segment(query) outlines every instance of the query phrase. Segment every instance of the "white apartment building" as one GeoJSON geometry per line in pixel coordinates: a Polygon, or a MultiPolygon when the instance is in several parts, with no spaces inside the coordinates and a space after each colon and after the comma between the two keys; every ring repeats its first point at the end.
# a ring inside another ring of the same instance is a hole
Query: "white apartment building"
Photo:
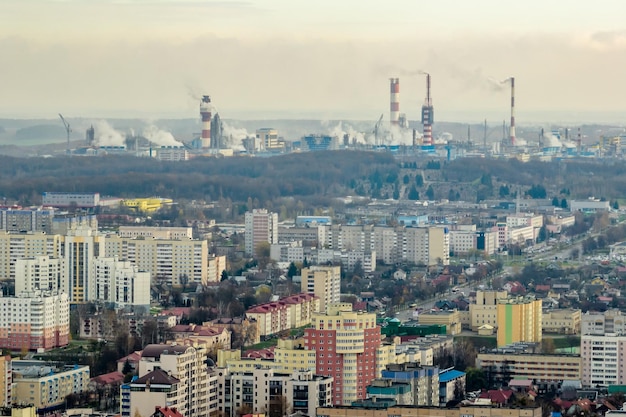
{"type": "Polygon", "coordinates": [[[626,317],[618,310],[608,310],[603,313],[587,313],[582,315],[581,328],[581,343],[582,381],[583,385],[589,387],[615,385],[622,385],[626,383],[626,363],[623,359],[626,352],[626,317]]]}
{"type": "Polygon", "coordinates": [[[269,212],[265,209],[255,209],[251,212],[247,212],[245,215],[245,251],[247,255],[254,256],[257,245],[262,242],[266,242],[270,244],[278,243],[278,214],[269,212]]]}
{"type": "Polygon", "coordinates": [[[131,306],[139,306],[149,308],[150,304],[150,282],[151,278],[149,272],[139,272],[138,267],[134,264],[128,261],[120,261],[116,258],[97,258],[93,260],[92,276],[95,281],[92,294],[90,294],[89,300],[97,300],[115,303],[115,305],[120,307],[131,306]]]}
{"type": "Polygon", "coordinates": [[[146,238],[179,240],[182,239],[193,239],[192,228],[190,227],[159,227],[137,226],[119,226],[118,233],[119,236],[125,238],[134,238],[141,237],[146,238]]]}
{"type": "Polygon", "coordinates": [[[162,406],[179,409],[183,402],[182,393],[179,380],[170,375],[166,371],[157,368],[133,381],[128,384],[124,384],[121,388],[121,417],[149,417],[153,415],[155,407],[162,406]]]}
{"type": "Polygon", "coordinates": [[[104,257],[116,257],[121,260],[126,260],[136,264],[140,271],[148,271],[154,279],[163,281],[171,285],[178,286],[182,284],[181,280],[186,279],[188,283],[206,284],[208,279],[208,242],[204,240],[149,239],[137,238],[125,238],[115,235],[107,235],[104,239],[104,257]]]}
{"type": "Polygon", "coordinates": [[[39,290],[46,291],[57,291],[62,290],[67,292],[70,288],[61,288],[61,276],[65,271],[63,260],[45,255],[39,255],[39,256],[27,258],[20,258],[15,260],[15,294],[19,293],[39,290]]]}
{"type": "Polygon", "coordinates": [[[375,226],[373,232],[373,250],[376,254],[377,258],[381,260],[386,264],[393,264],[403,258],[402,253],[402,238],[397,231],[403,228],[397,228],[379,226],[375,226]]]}
{"type": "Polygon", "coordinates": [[[279,373],[268,367],[259,366],[247,371],[224,372],[223,383],[225,396],[220,409],[228,416],[233,417],[237,415],[236,410],[242,407],[249,407],[254,414],[263,413],[270,415],[289,415],[298,412],[311,416],[316,415],[316,407],[332,405],[332,394],[333,378],[329,377],[314,375],[312,371],[298,371],[291,373],[279,373]]]}
{"type": "Polygon", "coordinates": [[[0,231],[0,275],[11,279],[15,279],[15,263],[17,259],[28,258],[32,258],[42,255],[57,258],[61,257],[61,249],[63,237],[59,235],[50,235],[42,232],[26,233],[11,233],[4,231],[0,231]]]}
{"type": "Polygon", "coordinates": [[[69,341],[69,300],[67,294],[51,292],[34,291],[19,293],[15,296],[0,296],[0,348],[4,348],[19,351],[24,349],[28,350],[49,349],[67,345],[69,341]]]}
{"type": "MultiPolygon", "coordinates": [[[[183,416],[208,417],[210,413],[209,402],[209,390],[207,366],[207,353],[205,348],[201,346],[196,347],[173,344],[150,344],[143,349],[141,358],[138,364],[138,374],[140,378],[145,375],[157,369],[161,369],[179,381],[176,393],[179,410],[183,416]]],[[[131,410],[134,408],[131,401],[131,410]]]]}
{"type": "Polygon", "coordinates": [[[301,241],[307,244],[314,245],[321,248],[326,242],[326,227],[322,225],[313,225],[289,227],[280,225],[278,229],[278,242],[286,242],[301,241]]]}
{"type": "Polygon", "coordinates": [[[449,233],[448,229],[444,227],[410,227],[404,229],[405,253],[405,260],[411,263],[427,265],[449,265],[449,254],[450,250],[449,233]]]}
{"type": "Polygon", "coordinates": [[[331,304],[339,303],[341,290],[340,286],[341,282],[341,268],[338,266],[312,266],[301,270],[301,292],[308,294],[313,294],[319,298],[320,302],[320,312],[325,312],[327,307],[331,304]]]}

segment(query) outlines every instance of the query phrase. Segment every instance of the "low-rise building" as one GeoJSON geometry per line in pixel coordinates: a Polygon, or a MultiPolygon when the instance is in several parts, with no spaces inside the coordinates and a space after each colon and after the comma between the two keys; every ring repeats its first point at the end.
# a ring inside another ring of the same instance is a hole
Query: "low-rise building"
{"type": "Polygon", "coordinates": [[[423,313],[418,316],[418,323],[421,325],[445,325],[447,334],[454,335],[461,333],[462,327],[461,318],[458,310],[450,310],[434,311],[423,313]]]}
{"type": "Polygon", "coordinates": [[[246,316],[255,320],[259,323],[260,337],[266,337],[288,330],[311,324],[312,314],[320,310],[320,299],[315,295],[303,293],[284,298],[276,302],[272,302],[255,306],[251,308],[246,312],[246,316]]]}
{"type": "Polygon", "coordinates": [[[393,417],[397,416],[408,417],[465,417],[474,416],[479,417],[498,417],[502,416],[511,417],[542,417],[542,407],[507,407],[463,406],[456,408],[440,408],[437,406],[407,406],[399,405],[385,406],[381,407],[374,403],[371,407],[349,406],[337,406],[332,408],[328,407],[318,408],[316,412],[316,417],[393,417]]]}
{"type": "Polygon", "coordinates": [[[439,373],[439,405],[443,407],[450,401],[463,399],[465,394],[466,378],[465,372],[460,371],[453,369],[447,369],[439,373]]]}
{"type": "Polygon", "coordinates": [[[581,330],[581,320],[582,314],[580,309],[557,309],[543,312],[542,317],[542,325],[544,333],[573,334],[579,334],[581,330]]]}
{"type": "Polygon", "coordinates": [[[45,361],[23,360],[12,360],[13,376],[13,403],[33,404],[39,413],[55,409],[63,404],[67,396],[71,394],[79,394],[87,391],[90,380],[90,371],[88,366],[61,366],[45,361]]]}
{"type": "Polygon", "coordinates": [[[121,390],[121,417],[150,417],[157,407],[167,406],[177,410],[183,400],[184,391],[180,386],[180,381],[161,369],[155,369],[134,380],[127,384],[122,385],[121,390]]]}
{"type": "Polygon", "coordinates": [[[439,368],[435,366],[423,366],[413,363],[406,363],[402,364],[390,364],[382,373],[382,378],[389,379],[399,382],[405,382],[410,384],[413,397],[412,405],[425,405],[430,406],[434,405],[439,406],[439,368]]]}

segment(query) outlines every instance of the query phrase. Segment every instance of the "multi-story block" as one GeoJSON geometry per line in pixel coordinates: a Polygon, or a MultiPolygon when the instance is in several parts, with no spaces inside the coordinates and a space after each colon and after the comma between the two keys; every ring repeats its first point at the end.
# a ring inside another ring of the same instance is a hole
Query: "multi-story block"
{"type": "Polygon", "coordinates": [[[61,277],[64,272],[64,267],[63,260],[45,255],[39,255],[39,256],[27,258],[20,258],[15,260],[15,292],[19,293],[27,291],[58,291],[60,290],[67,291],[67,288],[61,288],[61,277]]]}
{"type": "Polygon", "coordinates": [[[450,249],[449,242],[449,230],[445,227],[409,227],[404,229],[403,234],[403,239],[405,243],[404,255],[407,262],[425,265],[448,265],[450,249]]]}
{"type": "Polygon", "coordinates": [[[191,227],[160,227],[138,226],[119,226],[118,235],[123,238],[134,238],[141,237],[145,238],[164,239],[172,240],[191,239],[193,238],[192,229],[191,227]]]}
{"type": "Polygon", "coordinates": [[[470,326],[472,331],[477,331],[480,326],[489,325],[495,328],[498,324],[497,314],[498,312],[498,300],[507,298],[508,294],[506,291],[482,290],[476,291],[476,302],[469,305],[470,326]]]}
{"type": "MultiPolygon", "coordinates": [[[[403,258],[402,253],[402,241],[398,242],[399,237],[398,230],[402,230],[402,228],[397,228],[379,226],[375,226],[373,230],[373,250],[375,251],[377,258],[386,264],[390,265],[400,261],[403,258]]],[[[401,234],[399,239],[402,239],[401,234]]]]}
{"type": "Polygon", "coordinates": [[[408,405],[413,405],[414,397],[413,392],[411,388],[411,384],[407,382],[398,382],[388,378],[377,378],[371,382],[371,384],[367,386],[367,392],[368,398],[393,398],[397,404],[408,405]]]}
{"type": "Polygon", "coordinates": [[[154,413],[155,407],[166,406],[179,410],[184,401],[183,392],[180,386],[180,381],[176,378],[170,375],[164,370],[157,368],[121,387],[121,417],[149,417],[154,413]]]}
{"type": "Polygon", "coordinates": [[[277,346],[274,351],[274,367],[277,372],[289,373],[301,370],[316,370],[316,351],[305,349],[304,341],[301,337],[297,339],[279,339],[277,346]]]}
{"type": "Polygon", "coordinates": [[[80,208],[93,208],[100,205],[100,197],[99,193],[77,193],[55,192],[44,192],[42,196],[42,205],[50,207],[72,207],[72,206],[80,208]]]}
{"type": "Polygon", "coordinates": [[[287,297],[275,302],[258,305],[251,308],[246,312],[247,317],[255,320],[259,323],[260,337],[266,337],[287,330],[304,326],[310,324],[313,313],[319,311],[320,300],[317,296],[310,294],[299,294],[287,297]]]}
{"type": "Polygon", "coordinates": [[[49,349],[67,345],[69,340],[69,300],[67,294],[63,293],[39,292],[22,292],[13,297],[0,297],[0,347],[15,350],[30,350],[49,349]]]}
{"type": "Polygon", "coordinates": [[[0,229],[9,232],[44,232],[49,234],[53,232],[54,209],[35,209],[37,210],[27,209],[0,208],[0,229]]]}
{"type": "Polygon", "coordinates": [[[512,379],[524,379],[531,380],[539,386],[560,385],[564,380],[581,381],[581,356],[575,355],[530,353],[515,351],[507,349],[502,349],[495,352],[477,354],[476,366],[484,371],[494,382],[507,384],[512,379]]]}
{"type": "MultiPolygon", "coordinates": [[[[139,378],[157,369],[161,369],[179,381],[177,390],[179,410],[184,416],[190,416],[205,417],[209,416],[208,395],[208,375],[206,367],[207,355],[206,349],[200,346],[196,347],[172,344],[154,345],[144,347],[138,366],[139,370],[139,378]]],[[[134,408],[131,402],[131,410],[134,408]]]]}
{"type": "Polygon", "coordinates": [[[527,342],[540,343],[542,339],[542,301],[532,296],[521,296],[498,300],[497,311],[497,341],[498,347],[509,345],[516,342],[527,342]]]}
{"type": "Polygon", "coordinates": [[[602,386],[626,384],[626,361],[622,360],[626,352],[626,317],[619,310],[613,309],[602,313],[587,313],[582,315],[581,334],[582,380],[583,386],[602,386]]]}
{"type": "Polygon", "coordinates": [[[101,240],[97,232],[89,228],[85,228],[81,227],[70,231],[69,234],[63,237],[63,242],[61,256],[64,260],[65,272],[62,276],[62,288],[67,291],[71,302],[76,303],[82,303],[89,300],[90,294],[94,294],[94,283],[91,277],[92,270],[91,266],[94,258],[102,255],[101,250],[101,240]]]}
{"type": "Polygon", "coordinates": [[[43,255],[55,258],[61,257],[62,236],[56,235],[49,235],[43,232],[25,233],[11,233],[0,230],[0,275],[12,279],[16,279],[15,270],[16,259],[33,258],[43,255]]]}
{"type": "Polygon", "coordinates": [[[557,309],[544,312],[542,314],[542,325],[544,333],[573,334],[579,334],[581,331],[581,309],[557,309]]]}
{"type": "Polygon", "coordinates": [[[301,292],[309,294],[313,294],[320,299],[319,312],[324,312],[328,305],[340,302],[341,282],[341,268],[338,266],[313,266],[308,268],[303,268],[301,272],[301,292]]]}
{"type": "Polygon", "coordinates": [[[221,282],[223,273],[226,269],[226,256],[219,256],[213,255],[208,257],[207,262],[207,283],[217,283],[221,282]]]}
{"type": "Polygon", "coordinates": [[[446,369],[448,370],[441,371],[439,375],[439,404],[441,407],[445,407],[449,401],[464,399],[466,383],[466,373],[453,369],[446,369]]]}
{"type": "Polygon", "coordinates": [[[171,285],[178,286],[188,283],[206,284],[208,277],[208,242],[204,240],[150,239],[136,238],[123,238],[116,235],[107,235],[104,239],[104,257],[116,257],[121,260],[126,260],[135,264],[140,271],[149,271],[153,279],[162,281],[171,285]]]}
{"type": "Polygon", "coordinates": [[[62,405],[69,394],[79,394],[87,391],[90,380],[90,371],[88,366],[76,366],[56,367],[49,362],[28,360],[13,360],[12,364],[13,370],[13,403],[18,404],[33,404],[36,408],[38,413],[62,405]]]}
{"type": "Polygon", "coordinates": [[[439,368],[435,366],[424,366],[413,363],[405,363],[403,364],[390,364],[382,373],[382,378],[389,379],[395,381],[408,383],[411,387],[411,392],[413,396],[413,405],[422,405],[439,406],[439,368]]]}
{"type": "Polygon", "coordinates": [[[271,244],[278,243],[278,214],[269,212],[265,209],[255,209],[251,212],[247,212],[245,215],[245,251],[247,255],[254,256],[258,244],[264,242],[271,244]]]}
{"type": "Polygon", "coordinates": [[[377,365],[376,360],[377,350],[381,340],[380,328],[376,324],[376,315],[371,313],[353,312],[351,304],[335,304],[328,306],[326,314],[313,314],[313,327],[305,329],[305,349],[316,351],[316,374],[334,377],[333,403],[339,405],[346,405],[366,397],[366,387],[376,376],[377,365]]]}
{"type": "Polygon", "coordinates": [[[607,334],[626,335],[626,316],[619,309],[610,309],[603,313],[599,312],[588,312],[581,316],[581,334],[586,335],[603,335],[607,334]]]}
{"type": "Polygon", "coordinates": [[[322,406],[330,406],[332,397],[332,378],[316,375],[311,371],[298,371],[291,373],[279,373],[268,367],[259,366],[249,371],[229,372],[224,379],[224,385],[228,386],[224,392],[230,392],[230,401],[224,401],[222,411],[227,415],[233,417],[237,415],[237,411],[245,408],[251,410],[255,414],[264,412],[271,416],[283,416],[298,412],[308,415],[314,415],[316,408],[322,406]]]}
{"type": "Polygon", "coordinates": [[[96,300],[114,303],[115,305],[121,307],[130,306],[150,308],[150,282],[151,278],[149,272],[139,272],[138,267],[134,264],[128,261],[120,261],[116,258],[97,258],[92,260],[92,279],[96,282],[92,287],[93,293],[89,294],[88,300],[96,300]]]}
{"type": "Polygon", "coordinates": [[[299,241],[308,246],[320,247],[326,243],[326,227],[322,225],[313,226],[308,225],[306,226],[297,226],[295,227],[279,226],[278,231],[278,242],[286,242],[284,243],[299,241]]]}
{"type": "Polygon", "coordinates": [[[0,407],[11,407],[12,403],[13,379],[12,363],[12,359],[10,355],[0,356],[0,407]]]}

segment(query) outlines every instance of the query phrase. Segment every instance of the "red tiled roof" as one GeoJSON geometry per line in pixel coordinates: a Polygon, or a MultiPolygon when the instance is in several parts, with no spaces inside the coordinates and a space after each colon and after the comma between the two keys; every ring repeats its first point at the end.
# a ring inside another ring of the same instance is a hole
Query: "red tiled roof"
{"type": "Polygon", "coordinates": [[[167,407],[156,407],[155,414],[159,414],[164,416],[165,417],[184,417],[175,407],[171,408],[167,407]]]}
{"type": "Polygon", "coordinates": [[[142,351],[136,351],[123,358],[117,360],[118,363],[125,362],[127,360],[131,363],[139,362],[140,358],[141,360],[142,351]]]}
{"type": "Polygon", "coordinates": [[[481,393],[479,398],[486,398],[490,399],[493,403],[502,404],[506,404],[511,396],[512,396],[513,392],[512,390],[490,390],[481,393]]]}
{"type": "Polygon", "coordinates": [[[114,371],[106,374],[101,375],[91,378],[91,380],[101,385],[110,385],[118,383],[122,383],[124,380],[124,374],[118,371],[114,371]]]}

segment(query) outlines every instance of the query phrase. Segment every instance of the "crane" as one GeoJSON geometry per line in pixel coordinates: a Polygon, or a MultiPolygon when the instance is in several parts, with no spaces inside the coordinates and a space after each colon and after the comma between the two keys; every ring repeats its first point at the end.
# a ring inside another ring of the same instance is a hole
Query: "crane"
{"type": "Polygon", "coordinates": [[[63,123],[67,134],[67,146],[66,153],[69,154],[70,154],[70,136],[71,130],[70,125],[60,113],[59,112],[59,116],[63,123]]]}
{"type": "Polygon", "coordinates": [[[384,115],[385,114],[381,114],[380,118],[379,118],[374,127],[373,134],[374,134],[375,144],[373,145],[378,146],[379,144],[379,139],[378,141],[379,135],[379,133],[382,122],[384,115]]]}

